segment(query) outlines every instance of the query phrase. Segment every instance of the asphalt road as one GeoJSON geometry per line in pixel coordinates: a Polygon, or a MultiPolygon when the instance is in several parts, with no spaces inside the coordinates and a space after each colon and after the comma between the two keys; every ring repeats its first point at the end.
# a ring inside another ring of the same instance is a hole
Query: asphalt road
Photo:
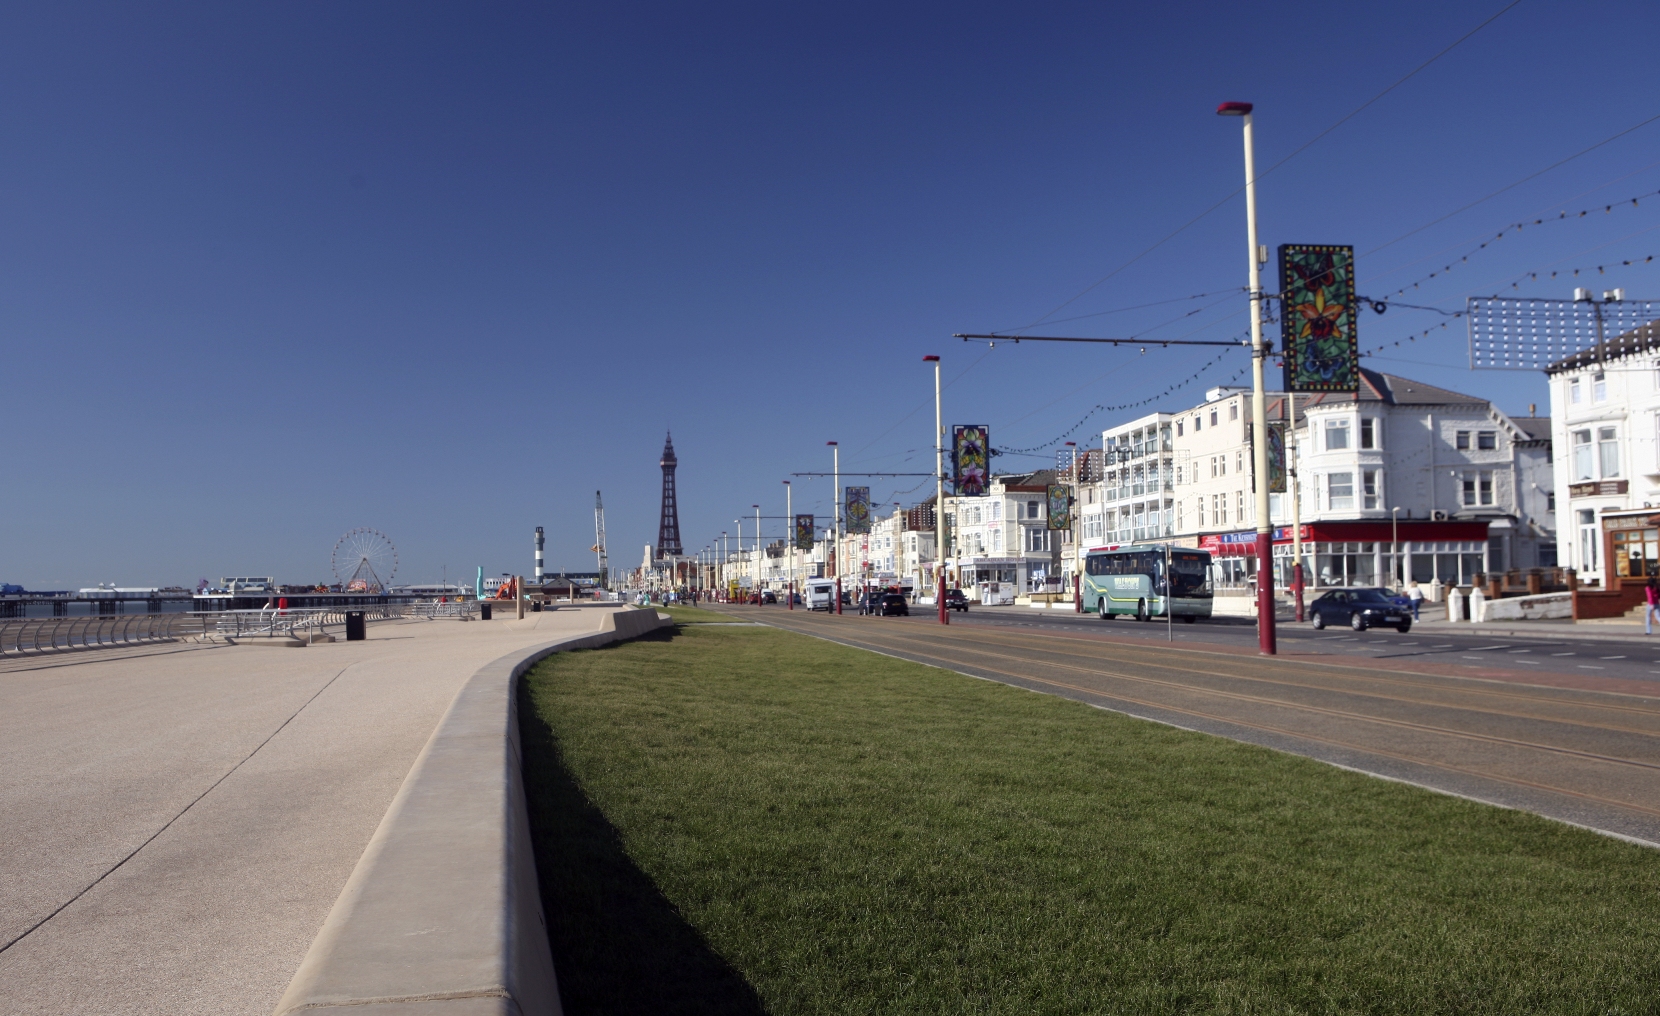
{"type": "Polygon", "coordinates": [[[930,611],[907,618],[837,616],[771,607],[720,607],[733,614],[851,645],[1189,728],[1255,743],[1660,845],[1660,649],[1637,638],[1609,641],[1564,635],[1550,639],[1448,633],[1435,627],[1358,633],[1282,623],[1277,657],[1258,656],[1254,623],[1229,618],[1173,627],[1016,608],[969,610],[940,627],[930,611]]]}

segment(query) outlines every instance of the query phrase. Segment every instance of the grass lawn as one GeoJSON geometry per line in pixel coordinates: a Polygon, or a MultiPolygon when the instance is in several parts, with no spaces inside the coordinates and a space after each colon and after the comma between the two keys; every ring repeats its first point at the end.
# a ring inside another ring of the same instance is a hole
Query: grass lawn
{"type": "Polygon", "coordinates": [[[677,622],[722,622],[731,623],[740,619],[727,615],[701,608],[685,606],[668,606],[654,605],[658,611],[669,615],[677,622]]]}
{"type": "Polygon", "coordinates": [[[612,647],[552,656],[527,677],[521,703],[527,787],[555,963],[569,1016],[603,1013],[1660,1013],[1660,853],[1536,818],[1355,774],[1296,757],[1163,726],[770,628],[688,627],[612,647]]]}

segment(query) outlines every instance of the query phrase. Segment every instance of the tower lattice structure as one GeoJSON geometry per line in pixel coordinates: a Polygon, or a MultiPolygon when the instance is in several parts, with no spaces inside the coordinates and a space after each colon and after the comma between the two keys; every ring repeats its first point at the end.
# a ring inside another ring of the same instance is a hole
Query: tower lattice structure
{"type": "Polygon", "coordinates": [[[666,436],[665,446],[660,462],[663,474],[662,496],[659,532],[656,550],[658,558],[682,555],[682,548],[678,520],[675,481],[677,461],[672,444],[672,434],[666,436]]]}

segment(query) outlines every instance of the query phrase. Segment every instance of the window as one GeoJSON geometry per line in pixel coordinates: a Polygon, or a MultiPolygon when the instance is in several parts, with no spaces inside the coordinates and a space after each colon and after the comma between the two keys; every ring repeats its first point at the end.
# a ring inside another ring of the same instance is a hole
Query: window
{"type": "Polygon", "coordinates": [[[1455,437],[1455,446],[1457,450],[1466,451],[1470,449],[1470,431],[1457,431],[1455,437]]]}
{"type": "Polygon", "coordinates": [[[1031,552],[1044,552],[1049,550],[1047,529],[1033,527],[1026,529],[1026,551],[1031,552]]]}
{"type": "Polygon", "coordinates": [[[1197,415],[1193,419],[1193,424],[1196,434],[1202,430],[1202,417],[1197,415]]]}
{"type": "Polygon", "coordinates": [[[1569,400],[1571,404],[1578,404],[1582,401],[1581,390],[1581,384],[1578,378],[1570,380],[1568,388],[1569,396],[1569,400]]]}
{"type": "Polygon", "coordinates": [[[1547,511],[1554,512],[1556,509],[1556,500],[1554,491],[1546,492],[1547,511]]]}
{"type": "Polygon", "coordinates": [[[1203,529],[1206,525],[1205,504],[1205,498],[1201,495],[1197,500],[1197,506],[1198,526],[1203,529]]]}
{"type": "Polygon", "coordinates": [[[1183,480],[1184,471],[1183,466],[1178,464],[1175,469],[1175,481],[1177,485],[1181,485],[1184,481],[1183,480]]]}
{"type": "Polygon", "coordinates": [[[1462,474],[1462,504],[1467,506],[1486,505],[1493,505],[1493,473],[1489,471],[1469,471],[1462,474]]]}
{"type": "Polygon", "coordinates": [[[1587,509],[1577,511],[1580,533],[1580,568],[1595,571],[1598,567],[1600,541],[1594,511],[1587,509]]]}
{"type": "Polygon", "coordinates": [[[1325,447],[1328,451],[1345,449],[1349,448],[1349,425],[1347,420],[1333,420],[1327,421],[1325,429],[1326,441],[1325,447]]]}
{"type": "Polygon", "coordinates": [[[1179,420],[1176,423],[1176,436],[1183,436],[1183,422],[1179,420]]]}
{"type": "Polygon", "coordinates": [[[1592,380],[1593,402],[1605,402],[1607,398],[1607,385],[1604,373],[1599,373],[1594,375],[1592,380]]]}
{"type": "Polygon", "coordinates": [[[1213,479],[1217,474],[1217,458],[1213,456],[1209,458],[1210,474],[1213,479]]]}
{"type": "Polygon", "coordinates": [[[1242,451],[1236,451],[1236,473],[1243,473],[1243,452],[1242,451]]]}
{"type": "Polygon", "coordinates": [[[1246,517],[1244,492],[1241,490],[1236,492],[1235,509],[1235,516],[1237,520],[1243,522],[1246,517]]]}
{"type": "Polygon", "coordinates": [[[1490,505],[1494,504],[1493,495],[1493,473],[1489,471],[1480,471],[1479,476],[1479,504],[1484,505],[1490,505]]]}
{"type": "Polygon", "coordinates": [[[1176,527],[1178,531],[1183,528],[1183,504],[1179,499],[1176,503],[1176,527]]]}
{"type": "Polygon", "coordinates": [[[1232,402],[1229,407],[1229,417],[1230,421],[1237,421],[1239,407],[1238,402],[1232,402]]]}
{"type": "Polygon", "coordinates": [[[1492,431],[1483,431],[1477,433],[1477,450],[1496,450],[1496,433],[1492,431]]]}
{"type": "Polygon", "coordinates": [[[1328,505],[1331,510],[1352,510],[1354,506],[1354,495],[1353,472],[1328,473],[1328,505]]]}
{"type": "Polygon", "coordinates": [[[1602,478],[1612,478],[1620,475],[1618,442],[1616,436],[1616,427],[1604,427],[1599,429],[1598,442],[1602,478]]]}
{"type": "Polygon", "coordinates": [[[1374,469],[1362,470],[1363,504],[1364,509],[1375,509],[1379,507],[1380,500],[1378,479],[1379,471],[1374,469]]]}
{"type": "Polygon", "coordinates": [[[1573,431],[1571,436],[1573,475],[1576,482],[1594,479],[1593,454],[1590,429],[1573,431]]]}
{"type": "Polygon", "coordinates": [[[1029,519],[1035,519],[1039,517],[1039,502],[1034,500],[1026,502],[1026,506],[1027,512],[1026,517],[1029,519]]]}
{"type": "Polygon", "coordinates": [[[1376,421],[1371,418],[1363,418],[1360,422],[1360,448],[1366,450],[1378,448],[1376,421]]]}

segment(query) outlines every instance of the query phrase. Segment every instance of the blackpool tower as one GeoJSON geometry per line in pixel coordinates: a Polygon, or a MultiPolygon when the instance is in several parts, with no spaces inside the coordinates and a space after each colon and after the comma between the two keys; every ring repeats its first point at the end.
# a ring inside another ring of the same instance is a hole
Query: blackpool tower
{"type": "Polygon", "coordinates": [[[659,532],[656,549],[659,558],[682,555],[682,549],[679,530],[675,486],[675,473],[677,461],[673,448],[671,434],[666,437],[665,445],[660,462],[663,474],[662,496],[659,532]]]}

